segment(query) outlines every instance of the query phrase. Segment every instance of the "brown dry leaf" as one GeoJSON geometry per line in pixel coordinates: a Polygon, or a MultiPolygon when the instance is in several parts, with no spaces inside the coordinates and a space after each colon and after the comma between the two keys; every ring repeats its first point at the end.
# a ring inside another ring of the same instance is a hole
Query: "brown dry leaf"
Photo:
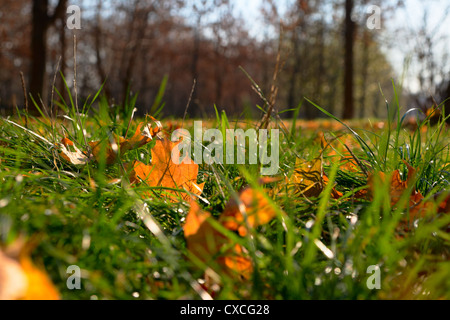
{"type": "MultiPolygon", "coordinates": [[[[424,201],[424,196],[418,191],[413,188],[411,189],[412,185],[415,181],[416,169],[411,166],[405,161],[404,162],[408,169],[408,172],[406,180],[402,180],[399,169],[394,171],[390,179],[390,202],[392,207],[396,206],[396,205],[404,193],[409,189],[411,190],[408,202],[409,212],[409,216],[407,216],[400,221],[397,230],[398,232],[397,237],[402,239],[404,233],[410,231],[412,223],[417,219],[425,217],[427,213],[435,207],[434,203],[431,201],[424,201]]],[[[369,194],[369,199],[375,187],[374,184],[374,174],[369,177],[368,183],[370,187],[369,194]]],[[[381,181],[386,181],[386,175],[379,171],[377,174],[381,181]]],[[[447,202],[445,201],[438,206],[438,213],[447,206],[447,202]]]]}
{"type": "Polygon", "coordinates": [[[51,281],[46,272],[36,267],[32,262],[28,252],[30,248],[29,244],[24,244],[18,241],[11,246],[16,246],[12,252],[4,252],[0,251],[0,299],[15,300],[19,299],[28,300],[56,300],[60,299],[59,293],[51,281]]]}
{"type": "MultiPolygon", "coordinates": [[[[181,141],[173,142],[166,138],[161,140],[157,140],[155,146],[151,149],[152,159],[151,165],[146,165],[138,161],[134,162],[130,175],[130,183],[139,183],[142,179],[148,186],[155,187],[160,187],[178,189],[184,189],[190,193],[179,192],[172,190],[164,190],[173,201],[179,193],[182,199],[187,200],[191,199],[189,193],[199,195],[203,192],[204,183],[197,185],[198,165],[193,162],[188,154],[181,160],[180,155],[179,145],[181,141]]],[[[145,196],[151,195],[148,191],[145,196]]]]}
{"type": "Polygon", "coordinates": [[[318,197],[324,188],[323,175],[322,161],[319,157],[311,161],[305,161],[301,159],[297,158],[294,173],[289,181],[289,185],[293,186],[294,190],[294,194],[307,197],[318,197]]]}
{"type": "MultiPolygon", "coordinates": [[[[450,194],[448,194],[448,195],[441,203],[438,208],[438,212],[441,213],[450,213],[450,194]]],[[[439,193],[438,195],[435,196],[439,196],[439,193]]]]}
{"type": "MultiPolygon", "coordinates": [[[[153,138],[157,134],[162,130],[159,124],[156,128],[152,128],[150,124],[145,124],[142,122],[138,124],[135,134],[130,138],[126,139],[122,137],[115,137],[114,141],[113,143],[109,142],[106,146],[106,163],[111,164],[115,162],[119,154],[121,155],[130,150],[139,148],[150,142],[153,138]]],[[[94,141],[88,143],[92,149],[92,153],[97,162],[101,161],[100,160],[102,147],[102,141],[94,141]]]]}
{"type": "Polygon", "coordinates": [[[234,231],[238,231],[241,236],[245,236],[248,232],[247,227],[254,228],[260,225],[266,224],[272,220],[276,216],[276,212],[271,205],[260,191],[250,188],[246,188],[239,193],[239,202],[234,199],[231,199],[226,206],[219,220],[227,229],[234,231]],[[247,224],[245,223],[244,212],[247,216],[247,224]]]}
{"type": "MultiPolygon", "coordinates": [[[[288,190],[293,190],[295,196],[303,196],[307,198],[312,197],[318,197],[325,188],[329,181],[328,177],[323,173],[322,159],[318,158],[311,161],[307,161],[297,158],[294,172],[290,179],[286,179],[288,190]]],[[[342,197],[342,193],[338,191],[333,187],[331,196],[335,199],[342,197]]]]}
{"type": "Polygon", "coordinates": [[[88,161],[89,159],[82,151],[77,148],[71,140],[67,138],[63,138],[60,145],[59,145],[61,150],[60,154],[62,158],[74,165],[85,165],[88,161]]]}
{"type": "MultiPolygon", "coordinates": [[[[402,180],[399,170],[395,170],[392,174],[390,181],[390,198],[391,206],[395,206],[398,202],[404,193],[408,188],[412,187],[411,184],[414,183],[414,178],[416,174],[416,170],[411,166],[408,163],[404,162],[408,169],[408,174],[406,180],[402,180]]],[[[412,220],[418,216],[420,212],[420,216],[424,215],[423,209],[426,209],[422,201],[423,197],[421,193],[413,189],[409,199],[410,215],[410,220],[412,220]]],[[[370,190],[372,193],[375,187],[374,183],[374,179],[375,175],[369,175],[368,183],[370,187],[370,190]]],[[[378,172],[377,174],[381,181],[386,181],[386,175],[382,172],[378,172]]]]}
{"type": "Polygon", "coordinates": [[[215,259],[221,271],[231,275],[239,275],[246,279],[249,279],[253,270],[251,260],[245,255],[241,246],[237,244],[233,246],[231,240],[226,237],[215,229],[209,222],[212,218],[209,212],[203,211],[195,201],[191,201],[191,208],[186,218],[186,222],[183,228],[188,250],[200,260],[207,264],[215,259]],[[229,247],[231,248],[222,253],[224,247],[229,247]]]}

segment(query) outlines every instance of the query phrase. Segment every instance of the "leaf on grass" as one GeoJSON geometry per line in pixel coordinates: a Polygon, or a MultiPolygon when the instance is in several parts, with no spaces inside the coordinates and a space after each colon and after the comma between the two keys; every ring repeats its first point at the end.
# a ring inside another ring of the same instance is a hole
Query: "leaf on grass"
{"type": "Polygon", "coordinates": [[[60,147],[61,151],[60,153],[61,157],[72,164],[77,166],[80,165],[84,165],[88,162],[89,158],[80,150],[79,150],[71,140],[67,138],[63,138],[61,141],[60,147]]]}
{"type": "MultiPolygon", "coordinates": [[[[198,165],[193,162],[188,154],[180,158],[180,154],[179,145],[181,141],[173,142],[166,138],[161,140],[157,140],[155,146],[151,149],[152,158],[150,166],[138,161],[134,161],[130,176],[130,183],[138,183],[142,181],[150,187],[160,187],[174,189],[186,190],[188,193],[171,190],[163,190],[173,201],[179,193],[183,200],[190,200],[190,194],[200,195],[203,191],[204,183],[197,185],[198,165]]],[[[147,191],[143,196],[149,196],[152,194],[147,191]]]]}
{"type": "Polygon", "coordinates": [[[9,257],[0,250],[0,300],[15,300],[24,297],[27,289],[28,284],[25,272],[22,269],[19,262],[9,257]]]}
{"type": "Polygon", "coordinates": [[[301,159],[297,158],[294,173],[289,181],[295,189],[294,193],[298,195],[304,196],[308,198],[311,197],[318,197],[324,188],[322,162],[320,158],[315,159],[311,161],[305,161],[301,159]]]}
{"type": "MultiPolygon", "coordinates": [[[[123,154],[128,151],[139,148],[149,143],[153,138],[157,134],[162,130],[158,122],[158,126],[152,129],[151,124],[145,124],[142,122],[138,124],[135,134],[130,138],[126,139],[122,137],[116,137],[113,141],[109,141],[106,146],[106,163],[111,164],[115,162],[118,156],[123,154]]],[[[93,141],[88,143],[92,149],[92,153],[97,162],[99,162],[101,157],[102,145],[102,141],[93,141]]]]}
{"type": "Polygon", "coordinates": [[[26,275],[28,281],[28,285],[26,293],[23,299],[26,300],[59,300],[60,296],[57,290],[46,273],[34,265],[31,260],[28,256],[20,257],[20,264],[22,268],[26,275]]]}
{"type": "MultiPolygon", "coordinates": [[[[396,206],[405,192],[409,192],[409,196],[407,205],[409,209],[409,215],[402,219],[398,224],[397,231],[401,233],[410,232],[412,223],[416,220],[425,217],[427,213],[434,209],[435,205],[433,201],[425,201],[423,196],[420,191],[418,191],[414,188],[415,178],[417,170],[404,161],[404,162],[408,169],[408,173],[405,180],[402,179],[399,169],[394,171],[389,181],[390,183],[390,203],[392,207],[396,206]]],[[[374,180],[375,175],[371,174],[368,183],[370,187],[370,193],[373,193],[375,187],[374,180]]],[[[438,207],[438,213],[442,213],[448,205],[445,199],[438,207]]],[[[381,181],[386,182],[386,175],[379,171],[377,174],[381,181]]],[[[399,233],[397,237],[403,237],[399,233]]]]}
{"type": "MultiPolygon", "coordinates": [[[[448,194],[448,196],[439,204],[438,211],[440,213],[450,213],[450,194],[448,194]]],[[[435,198],[440,195],[439,193],[435,198]]]]}
{"type": "MultiPolygon", "coordinates": [[[[307,161],[297,158],[294,173],[288,180],[286,178],[288,190],[293,191],[294,195],[307,198],[314,197],[318,197],[325,188],[329,180],[323,171],[322,161],[319,157],[311,161],[307,161]]],[[[333,187],[331,196],[335,199],[342,197],[342,193],[338,191],[333,187]]]]}
{"type": "Polygon", "coordinates": [[[0,300],[6,299],[11,300],[16,300],[20,299],[27,300],[58,300],[60,297],[59,293],[51,281],[46,272],[36,267],[31,260],[29,254],[30,246],[17,241],[14,245],[13,252],[6,251],[4,252],[0,251],[0,300]]]}
{"type": "MultiPolygon", "coordinates": [[[[415,184],[416,169],[411,166],[406,162],[404,162],[408,169],[406,180],[403,180],[400,173],[400,170],[395,170],[392,174],[389,181],[390,185],[389,196],[390,194],[390,202],[392,207],[396,206],[400,199],[407,190],[410,190],[409,200],[408,204],[410,209],[410,215],[409,220],[412,221],[418,217],[423,216],[428,207],[423,201],[423,195],[413,187],[414,182],[415,184]]],[[[378,173],[370,175],[368,181],[370,188],[371,193],[373,193],[375,188],[374,179],[376,175],[377,175],[383,183],[387,180],[385,173],[379,171],[378,173]]]]}
{"type": "Polygon", "coordinates": [[[220,270],[230,275],[239,275],[246,279],[249,279],[253,270],[252,262],[244,253],[243,248],[237,244],[233,245],[232,241],[221,233],[210,223],[211,215],[209,212],[203,211],[195,201],[191,201],[191,208],[186,218],[186,222],[183,228],[188,250],[201,261],[208,265],[215,260],[220,270]]]}
{"type": "Polygon", "coordinates": [[[248,231],[247,226],[251,228],[266,224],[272,220],[276,216],[276,212],[265,197],[260,191],[251,188],[247,188],[240,192],[238,201],[232,198],[226,206],[219,220],[227,229],[238,232],[241,236],[245,236],[248,231]],[[244,214],[247,216],[247,222],[245,222],[244,214]]]}

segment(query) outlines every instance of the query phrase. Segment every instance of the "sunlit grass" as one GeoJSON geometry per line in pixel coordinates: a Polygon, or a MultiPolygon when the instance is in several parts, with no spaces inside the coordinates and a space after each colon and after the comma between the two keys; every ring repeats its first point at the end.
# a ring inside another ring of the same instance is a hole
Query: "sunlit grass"
{"type": "MultiPolygon", "coordinates": [[[[83,106],[83,111],[92,110],[89,116],[81,116],[81,128],[73,104],[60,104],[67,117],[29,119],[27,131],[22,117],[0,121],[0,242],[4,245],[12,242],[21,234],[38,239],[32,256],[37,265],[44,266],[64,299],[201,299],[201,293],[192,285],[193,281],[204,282],[204,271],[189,257],[182,229],[189,207],[187,202],[170,203],[159,197],[144,200],[151,214],[163,231],[163,237],[156,236],[138,216],[141,193],[149,187],[130,188],[124,169],[124,162],[140,159],[150,160],[152,144],[128,152],[121,162],[108,166],[104,163],[90,163],[81,168],[70,165],[60,158],[56,143],[66,135],[83,150],[88,151],[83,139],[108,139],[109,134],[125,135],[136,97],[129,100],[126,108],[112,108],[98,93],[83,106]],[[68,265],[78,265],[82,270],[82,290],[69,290],[66,286],[68,265]],[[121,178],[120,183],[110,183],[113,178],[121,178]]],[[[426,218],[414,222],[414,226],[405,234],[398,234],[397,224],[409,211],[406,199],[394,208],[389,203],[389,183],[376,184],[371,201],[354,197],[355,192],[366,187],[368,175],[344,170],[324,154],[325,171],[331,181],[318,198],[295,199],[285,194],[268,192],[269,200],[281,215],[244,238],[233,236],[253,257],[254,271],[250,281],[239,281],[224,275],[214,298],[223,299],[375,299],[381,298],[450,299],[449,216],[429,211],[426,218]],[[368,268],[375,265],[380,267],[381,290],[367,288],[368,268]],[[345,195],[336,201],[329,196],[334,182],[345,195]]],[[[355,144],[352,153],[366,166],[369,173],[381,171],[389,173],[397,169],[406,170],[403,160],[417,168],[416,187],[425,197],[439,204],[448,195],[450,176],[449,132],[443,121],[432,127],[427,118],[412,131],[403,127],[399,120],[388,123],[362,121],[342,124],[338,118],[314,122],[287,121],[280,137],[280,177],[291,176],[297,157],[310,160],[321,156],[323,151],[318,134],[323,133],[329,138],[351,133],[355,144]]],[[[214,215],[220,214],[229,198],[247,184],[255,184],[259,167],[225,165],[200,165],[199,180],[206,183],[200,204],[214,215]]],[[[204,119],[204,125],[224,131],[233,127],[254,128],[255,119],[241,119],[236,123],[224,113],[217,113],[216,119],[204,119]]],[[[184,122],[185,129],[192,130],[192,119],[184,122]]],[[[153,109],[161,110],[159,100],[153,109]]],[[[172,118],[171,123],[183,122],[172,118]]]]}

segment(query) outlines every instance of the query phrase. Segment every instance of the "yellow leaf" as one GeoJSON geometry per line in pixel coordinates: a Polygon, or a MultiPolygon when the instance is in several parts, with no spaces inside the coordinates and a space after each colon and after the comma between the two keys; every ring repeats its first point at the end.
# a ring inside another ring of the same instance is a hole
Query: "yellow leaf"
{"type": "MultiPolygon", "coordinates": [[[[286,184],[288,193],[300,198],[304,197],[308,198],[313,197],[318,197],[325,188],[329,181],[328,177],[324,174],[322,162],[321,158],[317,158],[311,161],[307,161],[297,158],[294,172],[290,178],[286,178],[286,184]]],[[[334,199],[342,198],[342,193],[337,190],[333,187],[331,195],[334,199]]],[[[281,186],[280,191],[282,190],[283,186],[281,186]]]]}

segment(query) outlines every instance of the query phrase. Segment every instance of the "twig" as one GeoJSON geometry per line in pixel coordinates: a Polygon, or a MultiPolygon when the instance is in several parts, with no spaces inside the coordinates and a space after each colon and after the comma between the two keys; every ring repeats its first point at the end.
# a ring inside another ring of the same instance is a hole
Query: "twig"
{"type": "Polygon", "coordinates": [[[267,129],[271,115],[273,111],[278,93],[278,88],[276,84],[279,72],[281,68],[281,52],[284,35],[283,28],[280,23],[280,35],[276,63],[273,75],[270,94],[267,108],[268,106],[267,113],[263,117],[260,124],[259,129],[267,129]]]}
{"type": "Polygon", "coordinates": [[[186,115],[187,115],[187,111],[190,105],[196,85],[196,79],[194,79],[192,88],[190,94],[185,110],[182,122],[181,128],[185,127],[184,126],[184,123],[186,115]]]}
{"type": "Polygon", "coordinates": [[[50,109],[51,119],[52,117],[53,122],[56,121],[56,113],[55,115],[53,111],[54,103],[54,92],[56,81],[57,73],[60,67],[61,58],[62,59],[60,55],[57,65],[57,66],[55,70],[52,86],[51,94],[50,109]]]}
{"type": "Polygon", "coordinates": [[[85,144],[86,148],[90,153],[90,148],[87,142],[87,141],[83,128],[81,121],[78,105],[77,92],[76,77],[77,79],[77,59],[76,55],[77,49],[76,35],[74,33],[74,47],[73,45],[74,53],[74,81],[73,79],[74,85],[75,101],[75,105],[77,114],[77,118],[83,137],[85,144]]]}
{"type": "Polygon", "coordinates": [[[25,119],[25,127],[28,128],[28,101],[26,91],[26,87],[23,73],[24,72],[20,71],[21,80],[23,92],[25,103],[26,116],[25,119]]]}

